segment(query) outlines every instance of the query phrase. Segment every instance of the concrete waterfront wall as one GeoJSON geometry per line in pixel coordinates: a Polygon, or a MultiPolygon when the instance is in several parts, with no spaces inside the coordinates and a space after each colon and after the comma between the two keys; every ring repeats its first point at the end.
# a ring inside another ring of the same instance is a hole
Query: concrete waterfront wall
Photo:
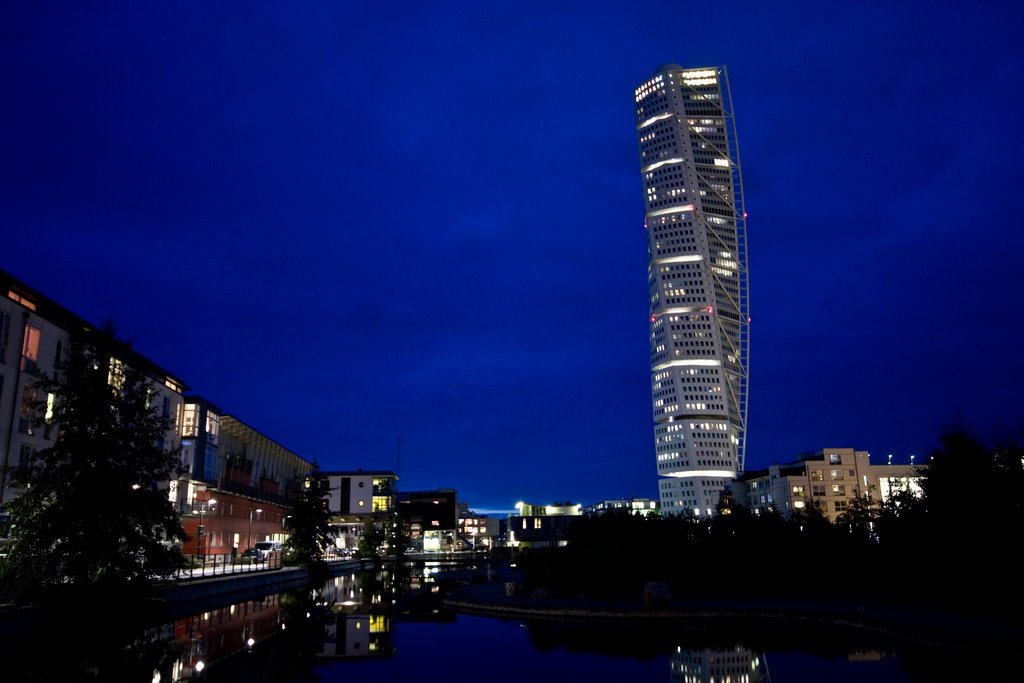
{"type": "MultiPolygon", "coordinates": [[[[191,614],[237,602],[256,599],[272,593],[300,589],[309,586],[309,571],[303,567],[288,567],[275,570],[226,575],[222,576],[181,581],[168,585],[162,594],[172,615],[191,614]]],[[[362,565],[358,560],[328,563],[328,573],[332,576],[361,570],[362,565]]]]}

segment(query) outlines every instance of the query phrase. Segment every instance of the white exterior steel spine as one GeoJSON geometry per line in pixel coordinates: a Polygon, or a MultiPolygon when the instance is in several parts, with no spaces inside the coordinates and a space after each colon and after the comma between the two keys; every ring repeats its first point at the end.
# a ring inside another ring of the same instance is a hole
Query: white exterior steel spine
{"type": "Polygon", "coordinates": [[[749,325],[746,231],[740,161],[727,76],[725,67],[688,69],[669,63],[636,89],[635,98],[649,258],[650,349],[653,413],[661,506],[665,513],[705,516],[714,514],[722,489],[744,466],[748,381],[749,325]]]}

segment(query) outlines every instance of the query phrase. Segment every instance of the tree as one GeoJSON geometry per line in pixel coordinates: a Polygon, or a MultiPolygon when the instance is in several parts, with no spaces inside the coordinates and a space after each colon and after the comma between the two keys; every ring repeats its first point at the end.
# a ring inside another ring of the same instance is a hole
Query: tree
{"type": "Polygon", "coordinates": [[[856,485],[853,489],[853,496],[843,513],[839,515],[836,521],[836,525],[850,534],[852,540],[859,543],[865,543],[877,540],[877,533],[875,529],[879,514],[879,506],[872,496],[873,485],[867,491],[863,491],[856,485]]]}
{"type": "Polygon", "coordinates": [[[319,564],[323,562],[325,548],[333,542],[333,534],[330,524],[330,514],[326,498],[329,493],[329,481],[320,475],[318,467],[306,476],[299,498],[296,501],[290,514],[286,519],[286,528],[290,535],[285,544],[297,562],[309,566],[319,564]]]}
{"type": "Polygon", "coordinates": [[[128,348],[109,332],[97,334],[91,345],[74,348],[66,364],[51,379],[39,374],[33,383],[39,397],[55,396],[49,408],[45,399],[33,403],[36,422],[59,426],[55,445],[39,452],[30,465],[13,469],[13,476],[27,487],[25,493],[9,504],[12,523],[7,555],[0,567],[0,578],[5,590],[24,600],[34,600],[57,587],[102,589],[106,591],[146,590],[156,578],[167,577],[182,565],[180,552],[170,543],[184,538],[184,532],[163,484],[178,474],[180,449],[164,449],[164,438],[172,425],[150,403],[156,389],[144,373],[117,360],[128,348]]]}

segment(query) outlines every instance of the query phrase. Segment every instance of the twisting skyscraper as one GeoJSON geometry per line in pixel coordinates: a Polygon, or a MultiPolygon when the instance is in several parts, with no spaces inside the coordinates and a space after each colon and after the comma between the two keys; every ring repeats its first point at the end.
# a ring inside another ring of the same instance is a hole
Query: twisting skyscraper
{"type": "Polygon", "coordinates": [[[649,252],[650,349],[653,413],[661,506],[667,514],[713,515],[723,488],[744,465],[748,380],[747,370],[749,331],[746,236],[739,153],[725,67],[689,69],[668,63],[634,91],[649,252]]]}

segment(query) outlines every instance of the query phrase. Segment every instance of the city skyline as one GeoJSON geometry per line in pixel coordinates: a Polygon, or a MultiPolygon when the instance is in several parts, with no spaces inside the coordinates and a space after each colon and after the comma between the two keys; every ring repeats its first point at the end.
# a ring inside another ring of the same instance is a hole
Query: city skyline
{"type": "Polygon", "coordinates": [[[518,499],[587,501],[658,494],[651,442],[649,366],[643,210],[630,90],[660,64],[728,64],[742,151],[752,278],[748,470],[831,445],[922,459],[955,414],[986,437],[1019,427],[1020,323],[1013,314],[1014,260],[1024,243],[1010,200],[1021,181],[1019,120],[1024,58],[1015,33],[1023,11],[1015,6],[909,2],[894,6],[737,3],[723,10],[728,32],[695,30],[692,12],[677,3],[610,4],[598,10],[458,2],[439,7],[189,7],[32,5],[3,7],[2,84],[9,103],[0,114],[0,211],[5,227],[1,267],[89,321],[115,320],[123,337],[205,397],[290,449],[328,469],[394,469],[401,436],[400,488],[456,487],[473,507],[506,509],[518,499]]]}
{"type": "Polygon", "coordinates": [[[648,266],[651,387],[659,494],[662,510],[672,514],[711,516],[717,507],[721,493],[744,467],[749,350],[748,261],[743,187],[734,113],[726,66],[685,68],[673,63],[663,65],[634,91],[649,258],[648,266]]]}

